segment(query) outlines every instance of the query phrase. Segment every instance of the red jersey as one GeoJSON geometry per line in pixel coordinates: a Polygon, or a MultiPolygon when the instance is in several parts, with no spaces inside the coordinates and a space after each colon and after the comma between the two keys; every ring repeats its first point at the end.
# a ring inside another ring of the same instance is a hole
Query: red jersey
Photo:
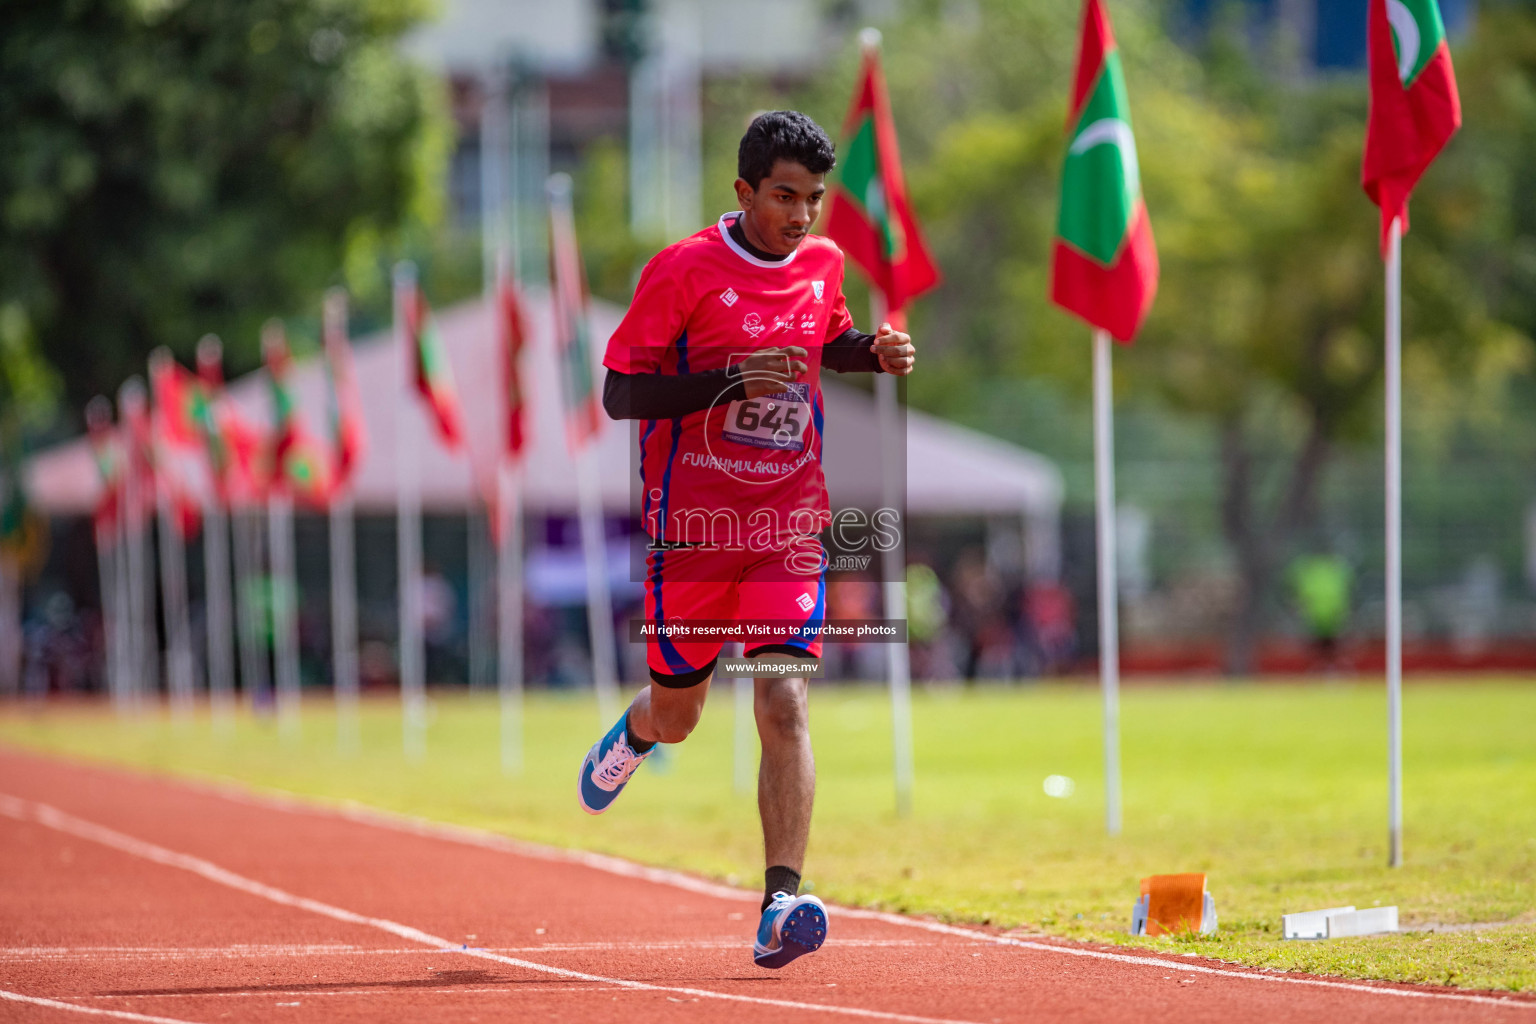
{"type": "Polygon", "coordinates": [[[724,403],[671,420],[640,420],[642,519],[648,535],[661,540],[748,546],[761,550],[780,545],[785,537],[819,534],[829,508],[821,462],[823,401],[819,385],[822,347],[853,326],[842,291],[843,253],[830,239],[809,234],[785,260],[756,259],[728,235],[733,212],[712,226],[661,251],[645,267],[628,311],[608,342],[603,364],[616,372],[682,374],[722,369],[763,348],[797,345],[808,349],[807,372],[780,394],[724,403]]]}

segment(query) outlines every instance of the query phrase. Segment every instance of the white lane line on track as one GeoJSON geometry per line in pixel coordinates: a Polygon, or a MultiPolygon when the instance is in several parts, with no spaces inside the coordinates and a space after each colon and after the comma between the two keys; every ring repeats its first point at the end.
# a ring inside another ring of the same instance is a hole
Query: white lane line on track
{"type": "MultiPolygon", "coordinates": [[[[699,998],[918,1024],[968,1024],[972,1022],[760,997],[606,977],[502,955],[479,949],[462,948],[446,939],[387,919],[367,916],[258,882],[195,856],[176,852],[77,817],[50,806],[0,794],[0,814],[25,822],[32,822],[166,866],[184,870],[216,883],[285,906],[306,910],[341,922],[378,929],[410,941],[480,959],[506,964],[535,972],[638,991],[670,993],[699,998]]],[[[89,1009],[84,1012],[110,1012],[89,1009]]]]}
{"type": "Polygon", "coordinates": [[[184,1020],[140,1014],[133,1012],[81,1006],[72,1003],[40,997],[31,996],[0,989],[0,999],[85,1014],[104,1016],[153,1024],[195,1024],[184,1020]]]}
{"type": "MultiPolygon", "coordinates": [[[[418,956],[461,952],[461,945],[438,950],[419,947],[382,949],[333,944],[310,946],[299,945],[204,947],[24,947],[0,948],[0,963],[26,963],[52,961],[248,959],[331,956],[339,957],[393,955],[418,956]]],[[[623,952],[669,950],[740,950],[743,940],[738,936],[714,939],[662,941],[641,943],[612,941],[555,943],[524,946],[476,947],[503,954],[596,951],[623,952]]],[[[933,942],[913,939],[839,939],[839,948],[914,948],[932,946],[933,942]]]]}
{"type": "MultiPolygon", "coordinates": [[[[72,998],[107,1000],[118,999],[177,998],[244,998],[261,997],[288,998],[377,995],[390,996],[397,994],[393,988],[386,986],[372,988],[321,990],[310,989],[294,990],[264,990],[211,992],[173,992],[119,993],[111,995],[81,995],[72,998]]],[[[520,995],[528,993],[567,993],[571,991],[569,984],[532,982],[519,984],[513,993],[506,987],[411,987],[410,992],[443,995],[459,994],[520,995]]],[[[591,984],[582,988],[581,992],[625,992],[630,990],[616,985],[591,984]]]]}
{"type": "MultiPolygon", "coordinates": [[[[441,823],[349,802],[335,803],[304,798],[283,791],[249,786],[228,778],[212,782],[177,779],[178,784],[234,802],[286,812],[333,818],[547,861],[580,865],[623,877],[640,879],[696,893],[730,900],[759,901],[759,894],[695,878],[680,872],[636,864],[611,856],[518,840],[466,826],[441,823]]],[[[1421,988],[1417,989],[1301,976],[1255,968],[1220,968],[1144,955],[1122,954],[1062,944],[1017,939],[919,918],[836,905],[837,914],[997,945],[1162,969],[1405,998],[1427,998],[1536,1010],[1536,1001],[1421,988]]]]}

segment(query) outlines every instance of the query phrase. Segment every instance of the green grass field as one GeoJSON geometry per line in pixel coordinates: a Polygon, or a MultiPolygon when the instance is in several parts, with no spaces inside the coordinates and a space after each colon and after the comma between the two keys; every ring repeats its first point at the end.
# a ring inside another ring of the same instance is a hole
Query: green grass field
{"type": "MultiPolygon", "coordinates": [[[[816,689],[811,710],[820,781],[806,887],[836,901],[1078,938],[1204,954],[1247,964],[1339,975],[1511,990],[1536,989],[1536,685],[1480,681],[1410,682],[1405,695],[1406,867],[1386,869],[1385,702],[1380,683],[1132,686],[1122,700],[1125,834],[1113,840],[1104,834],[1098,695],[1089,685],[1051,685],[1004,689],[932,689],[915,694],[917,786],[914,815],[903,821],[893,813],[888,706],[880,689],[816,689]],[[1207,871],[1220,918],[1220,932],[1209,938],[1132,939],[1127,926],[1141,875],[1179,871],[1207,871]],[[1281,913],[1349,904],[1398,904],[1406,931],[1392,936],[1323,942],[1283,942],[1281,913]],[[1041,783],[1051,773],[1075,779],[1072,797],[1049,798],[1041,783]]],[[[322,700],[307,706],[300,741],[284,744],[270,721],[242,717],[230,737],[215,738],[206,720],[178,724],[159,716],[120,721],[100,707],[12,708],[0,714],[0,742],[183,775],[226,778],[331,800],[348,800],[563,846],[592,849],[753,887],[762,870],[754,796],[733,791],[731,694],[715,692],[698,731],[658,770],[648,763],[611,813],[592,819],[578,810],[573,787],[578,761],[599,731],[591,698],[538,695],[527,707],[527,771],[507,778],[499,768],[495,698],[440,696],[434,700],[428,757],[418,765],[404,761],[393,702],[365,702],[360,753],[337,754],[334,718],[322,700]]]]}

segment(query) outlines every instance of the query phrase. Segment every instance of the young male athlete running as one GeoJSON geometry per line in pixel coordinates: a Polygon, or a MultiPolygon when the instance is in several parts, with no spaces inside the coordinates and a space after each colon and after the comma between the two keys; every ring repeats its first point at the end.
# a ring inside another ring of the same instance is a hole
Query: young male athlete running
{"type": "MultiPolygon", "coordinates": [[[[908,336],[883,323],[875,336],[856,331],[842,295],[843,254],[831,240],[811,235],[835,158],[832,143],[821,128],[800,112],[775,111],[757,116],[740,142],[736,188],[740,211],[658,253],[641,275],[632,304],[606,347],[604,406],[613,419],[640,419],[642,514],[650,538],[644,603],[648,622],[659,627],[711,620],[751,622],[773,630],[748,641],[744,654],[819,658],[827,559],[818,538],[830,515],[821,462],[823,413],[820,370],[909,373],[916,358],[908,336]]],[[[767,868],[754,962],[774,969],[820,947],[827,934],[826,910],[817,897],[798,895],[813,803],[814,767],[808,727],[806,678],[756,677],[754,710],[762,748],[758,792],[767,868]]],[[[579,777],[579,801],[590,814],[606,810],[657,743],[681,743],[698,722],[722,643],[661,634],[647,640],[650,683],[582,761],[579,777]]]]}

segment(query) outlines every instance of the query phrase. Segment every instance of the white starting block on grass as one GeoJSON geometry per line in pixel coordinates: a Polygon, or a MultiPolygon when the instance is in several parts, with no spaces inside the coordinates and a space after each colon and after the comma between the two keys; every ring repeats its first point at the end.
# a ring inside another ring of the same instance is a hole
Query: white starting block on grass
{"type": "Polygon", "coordinates": [[[1398,910],[1397,906],[1375,907],[1358,911],[1353,905],[1314,911],[1283,915],[1283,934],[1285,939],[1309,940],[1361,936],[1394,932],[1398,931],[1398,910]]]}

